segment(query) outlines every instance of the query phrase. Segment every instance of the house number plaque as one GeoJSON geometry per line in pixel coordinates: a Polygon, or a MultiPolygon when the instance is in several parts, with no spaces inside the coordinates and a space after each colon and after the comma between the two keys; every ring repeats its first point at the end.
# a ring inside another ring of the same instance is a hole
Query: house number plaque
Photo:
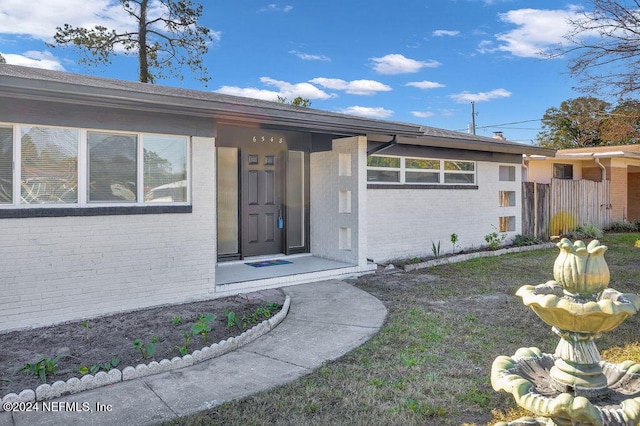
{"type": "Polygon", "coordinates": [[[254,143],[276,143],[281,144],[284,142],[284,138],[282,137],[266,136],[253,136],[252,141],[254,143]]]}

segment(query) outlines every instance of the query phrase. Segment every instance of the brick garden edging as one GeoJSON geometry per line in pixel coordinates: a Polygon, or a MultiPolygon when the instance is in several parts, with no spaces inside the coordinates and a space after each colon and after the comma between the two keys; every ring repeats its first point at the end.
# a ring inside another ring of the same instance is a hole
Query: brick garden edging
{"type": "Polygon", "coordinates": [[[0,399],[0,412],[4,411],[2,407],[2,402],[30,402],[47,400],[70,394],[73,394],[123,381],[131,380],[186,367],[217,357],[237,349],[255,340],[273,329],[284,320],[288,313],[290,305],[290,297],[286,296],[282,308],[277,314],[235,337],[231,337],[227,339],[180,357],[175,357],[170,360],[164,359],[158,362],[153,361],[148,364],[140,364],[135,367],[130,366],[125,367],[122,371],[116,368],[112,369],[108,372],[101,371],[94,375],[88,374],[79,378],[75,377],[64,381],[57,381],[52,384],[43,384],[38,386],[35,391],[31,389],[22,390],[19,394],[9,393],[0,399]]]}
{"type": "Polygon", "coordinates": [[[536,245],[500,249],[492,251],[484,251],[469,253],[434,259],[414,264],[408,264],[403,267],[404,271],[412,271],[431,267],[451,263],[455,263],[477,258],[498,256],[510,253],[516,253],[537,250],[539,249],[555,247],[557,243],[545,243],[536,245]]]}

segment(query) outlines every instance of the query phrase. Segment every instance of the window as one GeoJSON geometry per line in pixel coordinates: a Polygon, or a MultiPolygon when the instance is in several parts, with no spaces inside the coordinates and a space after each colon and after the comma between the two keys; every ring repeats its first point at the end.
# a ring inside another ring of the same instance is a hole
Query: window
{"type": "Polygon", "coordinates": [[[404,157],[378,156],[368,156],[368,163],[367,179],[369,183],[428,184],[475,185],[475,162],[404,157]]]}
{"type": "Polygon", "coordinates": [[[0,207],[35,206],[83,206],[107,204],[131,205],[188,203],[188,138],[179,136],[91,131],[81,129],[24,125],[0,126],[0,207]]]}
{"type": "Polygon", "coordinates": [[[144,202],[162,203],[187,202],[187,140],[183,137],[152,135],[143,135],[143,152],[144,174],[143,178],[144,202]]]}
{"type": "Polygon", "coordinates": [[[13,127],[0,127],[0,205],[13,203],[13,127]]]}
{"type": "Polygon", "coordinates": [[[20,204],[27,204],[70,203],[75,204],[78,200],[78,188],[77,184],[78,174],[77,162],[78,158],[79,131],[74,129],[27,126],[21,126],[21,151],[20,204]]]}
{"type": "Polygon", "coordinates": [[[88,202],[136,202],[137,198],[137,136],[133,135],[102,133],[88,132],[88,202]]]}
{"type": "Polygon", "coordinates": [[[573,179],[573,165],[569,164],[563,164],[553,163],[553,178],[560,179],[573,179]]]}
{"type": "Polygon", "coordinates": [[[367,180],[370,182],[399,183],[400,181],[400,157],[369,156],[367,159],[368,168],[367,175],[367,180]]]}
{"type": "Polygon", "coordinates": [[[515,178],[516,170],[515,166],[499,166],[499,181],[515,181],[515,178]]]}
{"type": "Polygon", "coordinates": [[[410,183],[440,183],[440,161],[438,160],[421,159],[411,158],[405,158],[405,182],[410,183]]]}
{"type": "Polygon", "coordinates": [[[502,207],[511,207],[516,205],[516,192],[514,191],[499,191],[499,206],[502,207]]]}
{"type": "Polygon", "coordinates": [[[514,232],[515,230],[515,216],[506,216],[502,217],[499,217],[499,232],[514,232]]]}

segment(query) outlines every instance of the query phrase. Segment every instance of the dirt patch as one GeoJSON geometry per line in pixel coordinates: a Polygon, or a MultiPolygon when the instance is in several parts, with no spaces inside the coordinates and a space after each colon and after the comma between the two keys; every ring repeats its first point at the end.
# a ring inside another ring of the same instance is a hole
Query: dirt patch
{"type": "Polygon", "coordinates": [[[245,330],[280,311],[285,299],[284,293],[279,289],[259,292],[205,301],[147,309],[39,328],[0,333],[0,398],[9,393],[18,393],[26,389],[34,389],[42,383],[37,375],[26,374],[22,369],[28,363],[34,364],[44,357],[51,359],[58,357],[55,375],[47,375],[47,383],[82,376],[81,368],[85,367],[93,373],[111,368],[114,362],[121,371],[126,367],[181,356],[180,348],[185,346],[185,333],[192,335],[187,345],[188,353],[228,338],[240,335],[245,330]],[[193,333],[192,326],[202,317],[206,324],[209,315],[216,315],[210,322],[211,330],[205,339],[204,333],[193,333]],[[234,312],[238,321],[229,327],[227,312],[234,312]],[[139,338],[145,355],[144,359],[141,350],[133,345],[139,338]]]}

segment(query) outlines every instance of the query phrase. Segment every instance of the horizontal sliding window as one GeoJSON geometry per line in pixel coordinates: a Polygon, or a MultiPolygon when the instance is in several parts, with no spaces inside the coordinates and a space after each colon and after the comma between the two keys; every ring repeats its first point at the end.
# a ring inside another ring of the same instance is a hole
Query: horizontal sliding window
{"type": "Polygon", "coordinates": [[[373,155],[368,157],[367,179],[369,183],[423,184],[462,185],[475,185],[475,175],[476,163],[471,161],[458,161],[404,157],[382,156],[373,155]]]}
{"type": "Polygon", "coordinates": [[[367,179],[369,182],[398,183],[400,182],[400,174],[401,158],[397,157],[381,156],[369,156],[367,159],[368,168],[367,173],[367,179]]]}
{"type": "Polygon", "coordinates": [[[21,125],[0,125],[0,207],[37,206],[67,206],[132,205],[189,203],[189,146],[187,137],[178,136],[98,131],[70,128],[21,125]]]}

